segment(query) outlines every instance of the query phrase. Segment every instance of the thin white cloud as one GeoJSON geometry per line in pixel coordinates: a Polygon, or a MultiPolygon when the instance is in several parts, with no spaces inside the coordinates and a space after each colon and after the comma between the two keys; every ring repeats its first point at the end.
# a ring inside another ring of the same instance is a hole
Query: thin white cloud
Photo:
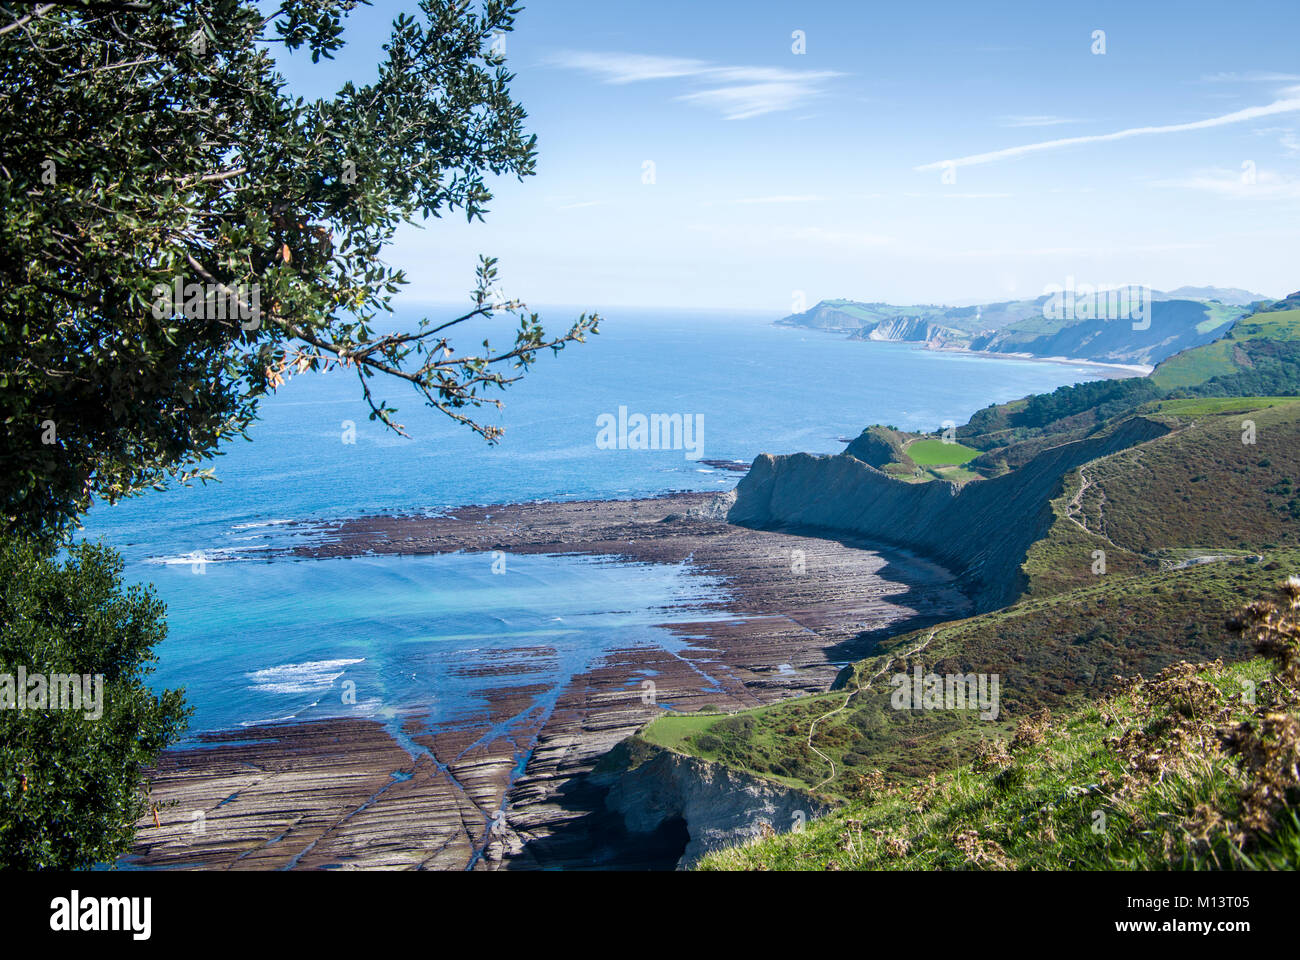
{"type": "Polygon", "coordinates": [[[784,248],[797,247],[801,249],[822,248],[828,251],[842,252],[848,249],[876,249],[895,245],[897,241],[892,237],[860,231],[843,231],[814,226],[792,226],[772,225],[764,226],[729,224],[691,224],[687,229],[713,237],[715,242],[722,242],[735,247],[773,247],[784,248]]]}
{"type": "Polygon", "coordinates": [[[1300,74],[1273,72],[1248,72],[1244,73],[1232,72],[1221,72],[1200,77],[1202,83],[1231,83],[1236,82],[1259,83],[1293,83],[1300,82],[1300,74]]]}
{"type": "Polygon", "coordinates": [[[1199,172],[1189,177],[1154,181],[1154,186],[1201,191],[1238,199],[1300,199],[1300,178],[1287,176],[1273,171],[1257,170],[1251,175],[1244,172],[1220,168],[1199,172]]]}
{"type": "Polygon", "coordinates": [[[1285,126],[1266,126],[1264,127],[1255,127],[1252,131],[1255,135],[1269,138],[1276,137],[1286,156],[1300,156],[1300,135],[1296,128],[1285,126]]]}
{"type": "Polygon", "coordinates": [[[814,193],[804,195],[777,195],[750,197],[738,199],[734,202],[741,204],[797,204],[819,202],[822,198],[814,193]]]}
{"type": "Polygon", "coordinates": [[[626,53],[601,53],[576,51],[565,53],[549,59],[551,65],[583,70],[596,75],[608,84],[623,84],[660,79],[694,76],[711,67],[707,62],[698,60],[626,53]]]}
{"type": "Polygon", "coordinates": [[[929,192],[904,192],[903,196],[910,198],[929,198],[933,197],[955,199],[999,199],[1012,197],[1013,194],[1005,192],[962,192],[941,190],[929,192]]]}
{"type": "Polygon", "coordinates": [[[913,168],[917,171],[927,171],[983,164],[1076,145],[1113,141],[1142,136],[1167,134],[1214,128],[1261,118],[1300,111],[1300,87],[1282,90],[1282,98],[1269,104],[1247,108],[1224,115],[1186,123],[1130,128],[1112,133],[1062,138],[924,164],[913,168]]]}
{"type": "Polygon", "coordinates": [[[1107,245],[1103,247],[1042,247],[1020,248],[979,248],[959,250],[932,249],[928,251],[935,256],[967,260],[991,259],[998,260],[1014,260],[1049,257],[1096,258],[1178,252],[1208,248],[1209,244],[1197,242],[1180,242],[1134,245],[1107,245]]]}
{"type": "Polygon", "coordinates": [[[1038,127],[1054,126],[1080,122],[1078,118],[1063,117],[1052,115],[1011,115],[1000,117],[1000,126],[1011,128],[1038,127]]]}
{"type": "Polygon", "coordinates": [[[550,58],[551,65],[588,72],[608,84],[618,85],[657,80],[688,79],[702,85],[704,89],[679,95],[674,99],[717,111],[728,119],[745,119],[776,111],[789,110],[823,94],[825,81],[843,75],[835,71],[794,70],[779,68],[719,65],[700,60],[639,54],[572,51],[550,58]]]}

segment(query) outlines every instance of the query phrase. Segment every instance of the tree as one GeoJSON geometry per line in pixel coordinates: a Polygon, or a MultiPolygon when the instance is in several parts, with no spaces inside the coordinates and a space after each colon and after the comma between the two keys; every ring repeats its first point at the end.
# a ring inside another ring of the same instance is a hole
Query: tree
{"type": "Polygon", "coordinates": [[[141,776],[160,750],[179,739],[189,714],[179,691],[151,692],[145,683],[155,658],[151,649],[164,636],[163,605],[142,587],[121,588],[122,561],[103,547],[80,544],[62,564],[30,544],[0,536],[0,867],[19,869],[78,869],[116,860],[130,848],[136,821],[148,811],[141,776]],[[90,677],[90,698],[78,697],[79,709],[72,709],[65,682],[57,695],[53,675],[90,677]],[[96,697],[93,677],[103,677],[96,697]]]}
{"type": "Polygon", "coordinates": [[[536,138],[523,133],[524,109],[512,100],[499,38],[511,30],[518,10],[507,0],[420,0],[420,16],[398,15],[374,84],[345,84],[333,98],[306,101],[290,96],[267,48],[308,49],[316,62],[343,47],[343,20],[356,0],[287,0],[265,13],[248,0],[67,0],[14,6],[0,13],[0,297],[1,529],[47,537],[61,535],[94,498],[110,501],[171,480],[207,479],[202,464],[226,438],[245,434],[260,400],[296,373],[342,367],[355,371],[373,419],[404,433],[371,381],[375,373],[410,386],[423,401],[494,442],[501,430],[474,419],[478,407],[501,404],[495,391],[517,380],[543,349],[557,350],[596,331],[599,318],[583,314],[562,334],[550,336],[524,304],[499,297],[496,260],[483,257],[465,314],[444,323],[424,319],[412,333],[381,333],[376,326],[406,278],[378,258],[400,224],[456,212],[481,220],[491,198],[487,176],[533,174],[536,138]],[[448,337],[460,323],[505,311],[520,319],[513,344],[458,354],[448,337]]]}

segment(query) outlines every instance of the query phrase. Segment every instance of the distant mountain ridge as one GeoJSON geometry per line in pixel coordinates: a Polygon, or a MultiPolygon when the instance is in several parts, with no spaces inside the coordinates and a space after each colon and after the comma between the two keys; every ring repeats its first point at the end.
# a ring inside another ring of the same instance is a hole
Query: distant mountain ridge
{"type": "MultiPolygon", "coordinates": [[[[1235,288],[1183,287],[1171,292],[1152,291],[1141,298],[1141,311],[1117,313],[1126,319],[1089,315],[1106,310],[1059,311],[1059,298],[1048,296],[963,307],[936,305],[898,305],[842,299],[822,300],[810,309],[778,320],[779,324],[843,333],[855,339],[924,343],[927,348],[1080,359],[1104,363],[1154,365],[1170,356],[1215,340],[1235,321],[1269,299],[1235,288]]],[[[1104,303],[1105,293],[1096,295],[1096,303],[1104,303]]],[[[1112,304],[1122,302],[1112,293],[1112,304]]]]}
{"type": "Polygon", "coordinates": [[[1163,294],[1155,294],[1158,299],[1217,300],[1226,304],[1241,306],[1248,306],[1258,302],[1271,300],[1271,298],[1239,288],[1221,288],[1213,286],[1198,287],[1185,285],[1163,294]]]}

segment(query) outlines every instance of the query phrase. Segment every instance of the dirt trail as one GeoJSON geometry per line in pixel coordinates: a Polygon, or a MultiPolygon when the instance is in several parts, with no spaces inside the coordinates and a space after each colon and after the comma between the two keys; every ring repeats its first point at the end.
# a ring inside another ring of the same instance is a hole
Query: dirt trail
{"type": "MultiPolygon", "coordinates": [[[[870,688],[871,683],[882,675],[890,668],[898,657],[892,656],[868,679],[865,688],[860,682],[846,696],[842,704],[837,708],[814,719],[810,725],[807,741],[808,747],[830,765],[831,771],[830,775],[811,788],[814,792],[836,777],[835,765],[832,759],[824,754],[813,745],[812,740],[817,723],[844,710],[853,696],[858,693],[870,688]]],[[[932,630],[927,639],[903,656],[910,657],[921,652],[927,647],[936,634],[932,630]]]]}

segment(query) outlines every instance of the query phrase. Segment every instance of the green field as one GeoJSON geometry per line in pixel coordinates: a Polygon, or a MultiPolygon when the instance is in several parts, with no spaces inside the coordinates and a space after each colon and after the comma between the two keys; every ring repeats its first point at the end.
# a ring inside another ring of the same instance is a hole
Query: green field
{"type": "Polygon", "coordinates": [[[1196,416],[1243,413],[1281,405],[1300,402],[1300,398],[1288,396],[1282,397],[1244,397],[1192,398],[1162,401],[1153,407],[1152,412],[1166,413],[1181,416],[1196,416]]]}
{"type": "Polygon", "coordinates": [[[944,466],[959,466],[979,456],[981,452],[956,442],[945,442],[941,439],[920,439],[907,444],[905,451],[915,464],[923,467],[944,466]]]}
{"type": "Polygon", "coordinates": [[[662,716],[658,717],[640,732],[641,738],[656,745],[675,750],[681,750],[688,739],[698,734],[704,733],[714,723],[726,715],[715,713],[690,714],[677,712],[665,712],[662,716]]]}

